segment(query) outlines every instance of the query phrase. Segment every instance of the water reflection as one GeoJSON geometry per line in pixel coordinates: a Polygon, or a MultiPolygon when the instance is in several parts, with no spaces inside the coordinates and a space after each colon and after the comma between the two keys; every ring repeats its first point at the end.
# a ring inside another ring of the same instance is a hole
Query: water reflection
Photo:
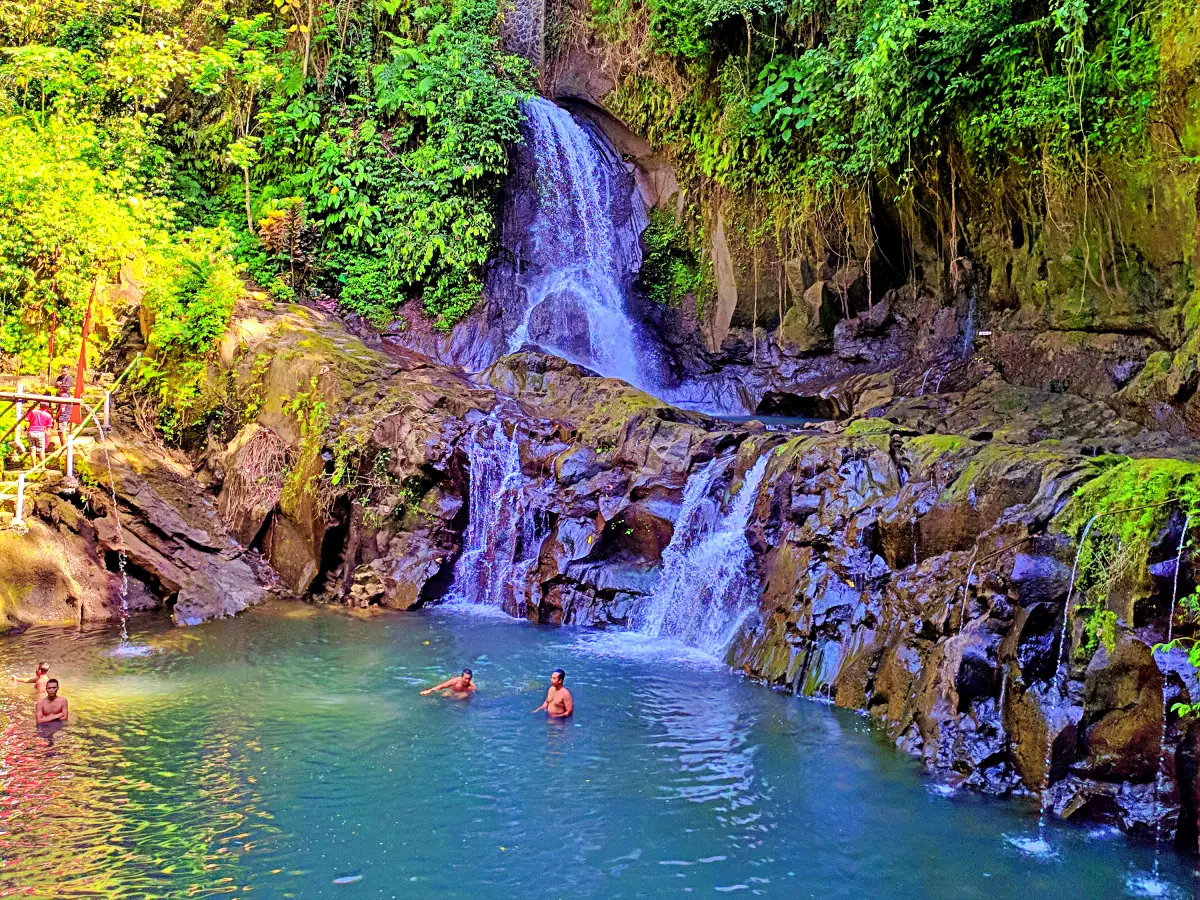
{"type": "Polygon", "coordinates": [[[763,690],[711,665],[650,648],[645,641],[611,641],[487,619],[440,614],[361,621],[285,606],[197,629],[133,635],[156,652],[146,657],[112,658],[108,636],[38,632],[0,641],[4,663],[22,671],[43,655],[52,661],[74,716],[51,749],[34,735],[30,692],[0,688],[5,727],[0,737],[0,896],[154,898],[249,894],[270,897],[428,897],[440,900],[646,898],[742,891],[763,896],[982,898],[1144,895],[1161,883],[1176,896],[1190,884],[1190,870],[1167,854],[1152,885],[1153,853],[1115,834],[1093,839],[1086,829],[1046,828],[1059,857],[1051,862],[1030,859],[1003,838],[1028,833],[1036,819],[1018,804],[929,795],[915,765],[855,716],[763,690]],[[530,712],[544,697],[547,674],[556,665],[565,667],[578,710],[572,721],[552,722],[530,712]],[[419,697],[418,688],[470,664],[481,688],[470,704],[419,697]]]}
{"type": "Polygon", "coordinates": [[[76,682],[71,697],[74,720],[58,734],[54,747],[46,747],[35,731],[30,700],[14,691],[0,699],[7,725],[0,740],[5,771],[4,802],[0,809],[0,893],[54,897],[99,896],[117,898],[162,897],[184,885],[196,896],[239,890],[250,882],[240,859],[274,831],[245,775],[246,750],[252,743],[236,721],[198,723],[186,713],[186,702],[164,690],[134,691],[135,679],[126,695],[104,679],[76,682]]]}

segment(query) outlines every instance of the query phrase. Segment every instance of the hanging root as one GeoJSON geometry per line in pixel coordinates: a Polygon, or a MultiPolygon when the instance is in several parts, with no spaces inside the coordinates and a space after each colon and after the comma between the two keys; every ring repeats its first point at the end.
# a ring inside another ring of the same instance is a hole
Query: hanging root
{"type": "Polygon", "coordinates": [[[237,455],[237,465],[227,476],[221,497],[220,512],[228,521],[233,511],[260,508],[274,508],[280,500],[289,463],[288,447],[273,429],[266,428],[257,431],[249,437],[237,455]]]}

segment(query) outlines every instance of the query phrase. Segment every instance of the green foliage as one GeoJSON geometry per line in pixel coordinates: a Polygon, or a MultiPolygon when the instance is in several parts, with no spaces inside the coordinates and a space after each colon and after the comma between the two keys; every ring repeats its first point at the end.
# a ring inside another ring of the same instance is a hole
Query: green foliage
{"type": "Polygon", "coordinates": [[[1116,639],[1116,628],[1118,621],[1117,614],[1104,607],[1102,598],[1098,598],[1086,607],[1087,613],[1084,619],[1084,629],[1082,649],[1087,656],[1091,656],[1102,644],[1110,653],[1115,649],[1116,639]]]}
{"type": "Polygon", "coordinates": [[[376,257],[351,255],[346,266],[340,300],[342,307],[363,317],[378,328],[387,327],[395,318],[395,309],[405,295],[403,282],[394,274],[387,260],[376,257]]]}
{"type": "Polygon", "coordinates": [[[0,0],[0,166],[0,261],[0,347],[34,358],[44,313],[62,312],[68,331],[78,328],[82,300],[97,270],[169,242],[172,232],[198,225],[231,231],[235,238],[226,249],[278,301],[325,291],[375,322],[391,322],[403,300],[419,299],[438,327],[448,328],[479,300],[482,269],[492,249],[499,189],[508,167],[508,146],[519,139],[520,104],[532,81],[527,63],[500,52],[497,0],[422,3],[415,0],[371,0],[343,7],[306,0],[281,0],[264,8],[187,0],[133,5],[117,0],[36,5],[0,0]],[[45,259],[61,244],[61,271],[52,272],[45,259]]]}
{"type": "Polygon", "coordinates": [[[306,391],[299,391],[292,397],[284,401],[282,408],[284,414],[293,416],[298,424],[301,437],[296,463],[289,471],[284,481],[281,500],[285,508],[295,509],[304,496],[313,498],[321,506],[328,499],[321,490],[321,471],[320,456],[330,422],[327,406],[320,388],[318,376],[312,375],[306,391]]]}
{"type": "Polygon", "coordinates": [[[687,295],[695,295],[700,306],[711,287],[702,252],[684,227],[683,221],[668,211],[652,209],[648,226],[642,235],[644,255],[638,280],[652,301],[663,305],[678,306],[687,295]]]}
{"type": "Polygon", "coordinates": [[[95,127],[87,122],[71,123],[52,118],[39,127],[20,116],[0,120],[0,353],[16,357],[25,369],[45,367],[51,320],[58,321],[56,357],[66,360],[78,354],[79,330],[96,275],[114,276],[124,260],[143,253],[165,237],[171,211],[162,200],[140,194],[135,179],[113,167],[95,127]]]}
{"type": "Polygon", "coordinates": [[[228,324],[234,307],[244,293],[244,286],[228,252],[229,236],[223,232],[195,230],[156,255],[158,276],[149,284],[143,301],[152,319],[148,350],[139,373],[140,385],[158,400],[158,426],[169,440],[180,440],[185,430],[201,423],[214,412],[221,399],[213,390],[206,391],[209,360],[228,324]]]}
{"type": "Polygon", "coordinates": [[[1085,616],[1083,652],[1090,654],[1102,643],[1110,648],[1115,640],[1116,615],[1104,605],[1112,583],[1131,573],[1143,571],[1148,563],[1151,542],[1167,525],[1172,514],[1200,515],[1200,465],[1172,459],[1133,459],[1122,457],[1103,457],[1095,462],[1101,473],[1081,486],[1065,509],[1054,519],[1053,526],[1078,542],[1076,597],[1085,616]]]}
{"type": "Polygon", "coordinates": [[[625,65],[608,103],[657,148],[669,152],[690,180],[702,176],[736,192],[769,193],[771,213],[781,220],[795,213],[828,218],[840,197],[882,180],[900,194],[922,179],[937,178],[948,157],[958,159],[960,175],[1021,184],[1039,193],[1055,183],[1087,179],[1103,156],[1137,158],[1149,151],[1150,125],[1158,108],[1181,97],[1185,86],[1197,77],[1195,54],[1165,52],[1177,33],[1195,34],[1200,25],[1200,10],[1180,0],[1052,0],[1032,4],[1016,0],[802,0],[787,7],[765,0],[592,0],[593,27],[624,47],[625,65]]]}

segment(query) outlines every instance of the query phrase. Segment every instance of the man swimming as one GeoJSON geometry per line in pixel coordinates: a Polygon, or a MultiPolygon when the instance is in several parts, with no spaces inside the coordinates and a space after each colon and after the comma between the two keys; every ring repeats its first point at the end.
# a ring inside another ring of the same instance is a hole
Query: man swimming
{"type": "Polygon", "coordinates": [[[43,662],[38,664],[34,675],[28,678],[19,678],[15,675],[11,676],[11,680],[17,683],[33,684],[35,687],[35,696],[40,697],[45,696],[46,692],[46,685],[49,678],[49,665],[43,662]]]}
{"type": "Polygon", "coordinates": [[[550,678],[550,685],[545,702],[532,712],[545,711],[548,717],[557,719],[570,717],[573,713],[573,699],[569,690],[564,687],[565,672],[562,668],[554,669],[550,678]]]}
{"type": "Polygon", "coordinates": [[[54,734],[66,724],[69,718],[69,710],[66,698],[58,696],[59,681],[51,677],[46,684],[46,695],[38,700],[35,706],[35,719],[38,734],[52,746],[54,734]]]}
{"type": "Polygon", "coordinates": [[[447,680],[433,687],[420,692],[422,696],[427,696],[435,692],[446,690],[451,698],[458,699],[466,699],[478,689],[473,681],[473,672],[468,668],[463,670],[461,675],[447,680]]]}

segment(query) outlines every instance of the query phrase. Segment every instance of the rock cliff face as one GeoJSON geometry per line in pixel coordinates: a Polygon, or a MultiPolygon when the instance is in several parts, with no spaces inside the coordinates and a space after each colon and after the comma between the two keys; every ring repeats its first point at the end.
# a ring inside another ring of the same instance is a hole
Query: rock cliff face
{"type": "Polygon", "coordinates": [[[49,483],[30,487],[25,526],[0,530],[0,631],[35,624],[82,624],[121,619],[124,615],[169,606],[178,624],[193,624],[209,618],[233,615],[262,599],[272,580],[268,569],[234,539],[218,512],[215,498],[206,495],[195,478],[190,461],[149,442],[133,428],[118,426],[102,443],[91,436],[79,443],[78,482],[53,475],[49,483]]]}
{"type": "MultiPolygon", "coordinates": [[[[1117,619],[1108,647],[1088,636],[1078,590],[1068,605],[1077,544],[1065,533],[1075,494],[1124,455],[1200,473],[1191,445],[1123,419],[1106,404],[1010,383],[985,366],[969,367],[938,393],[907,395],[893,376],[844,378],[826,396],[848,420],[773,432],[755,423],[739,426],[673,408],[616,380],[600,378],[554,357],[528,352],[504,357],[472,381],[406,351],[370,349],[322,314],[296,309],[244,318],[225,346],[232,393],[251,400],[241,432],[207,456],[222,508],[242,540],[261,549],[290,591],[339,602],[407,609],[444,598],[448,589],[540,622],[633,628],[659,587],[689,482],[715,459],[729,461],[712,497],[726,508],[758,460],[767,461],[749,516],[750,584],[728,660],[756,678],[869,714],[895,741],[953,782],[997,794],[1037,791],[1049,783],[1053,809],[1148,834],[1161,818],[1182,844],[1195,843],[1195,730],[1163,709],[1199,697],[1195,676],[1185,660],[1150,650],[1166,633],[1172,593],[1188,594],[1197,580],[1188,554],[1174,572],[1183,521],[1173,518],[1149,548],[1147,577],[1106,598],[1117,619]],[[283,444],[287,471],[273,494],[250,503],[236,473],[256,472],[252,437],[266,431],[283,444]]],[[[1189,633],[1191,621],[1177,614],[1174,633],[1189,633]]]]}
{"type": "MultiPolygon", "coordinates": [[[[1197,625],[1170,601],[1191,593],[1199,578],[1189,552],[1174,566],[1185,522],[1172,514],[1144,548],[1144,564],[1104,596],[1111,634],[1097,641],[1094,602],[1074,586],[1080,494],[1126,458],[1148,479],[1161,469],[1177,481],[1200,474],[1200,451],[1174,435],[1141,427],[1102,402],[1012,383],[985,363],[971,363],[933,386],[899,372],[846,375],[821,392],[833,420],[776,430],[689,413],[543,353],[506,355],[474,378],[406,350],[366,343],[326,313],[293,306],[285,310],[243,310],[224,341],[209,382],[225,395],[225,425],[193,464],[118,429],[108,450],[118,502],[111,503],[102,448],[90,452],[81,488],[53,484],[37,498],[29,537],[3,531],[5,627],[35,621],[89,621],[119,614],[123,548],[130,609],[169,605],[180,624],[235,612],[272,590],[332,602],[410,609],[457,594],[540,622],[643,629],[680,559],[679,536],[706,515],[727,522],[736,498],[746,512],[734,559],[738,591],[703,595],[731,640],[714,645],[754,678],[870,715],[902,747],[951,782],[999,795],[1042,790],[1055,811],[1149,834],[1160,821],[1182,847],[1196,845],[1197,729],[1163,710],[1200,698],[1194,672],[1181,655],[1151,652],[1169,629],[1188,636],[1197,625]],[[42,551],[29,558],[30,535],[42,551]]],[[[869,309],[848,322],[855,334],[870,335],[877,313],[869,309]]]]}

